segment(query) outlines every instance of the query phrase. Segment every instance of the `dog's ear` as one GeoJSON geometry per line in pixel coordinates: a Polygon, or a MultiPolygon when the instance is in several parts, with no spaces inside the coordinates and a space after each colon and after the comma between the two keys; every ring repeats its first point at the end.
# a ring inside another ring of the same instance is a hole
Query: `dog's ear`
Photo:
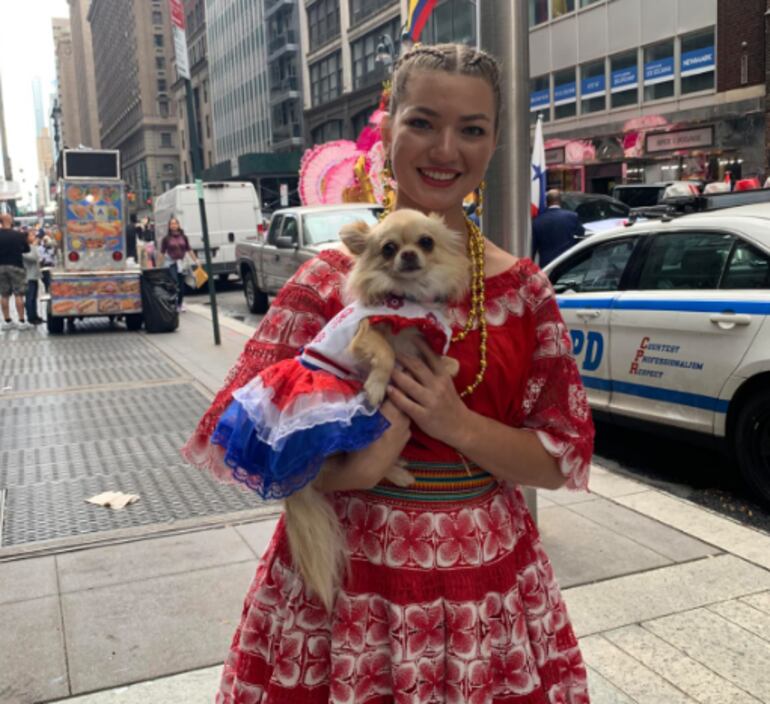
{"type": "Polygon", "coordinates": [[[369,224],[362,220],[346,224],[340,229],[340,239],[350,251],[353,255],[359,255],[363,253],[366,247],[367,240],[370,230],[369,224]]]}

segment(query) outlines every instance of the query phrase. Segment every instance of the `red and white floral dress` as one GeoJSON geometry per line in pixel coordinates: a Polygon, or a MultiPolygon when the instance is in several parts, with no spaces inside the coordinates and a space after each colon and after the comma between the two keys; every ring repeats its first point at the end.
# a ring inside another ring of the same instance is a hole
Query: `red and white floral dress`
{"type": "MultiPolygon", "coordinates": [[[[575,704],[588,702],[586,670],[551,567],[519,489],[499,482],[479,467],[467,464],[450,448],[415,429],[403,455],[418,480],[408,490],[382,484],[370,491],[332,494],[349,545],[350,569],[330,616],[306,589],[292,562],[282,518],[256,571],[224,669],[217,701],[222,704],[426,704],[435,702],[483,704],[575,704]]],[[[566,330],[547,277],[530,260],[522,259],[506,272],[487,279],[488,367],[483,383],[465,401],[471,409],[515,427],[531,429],[557,461],[571,489],[586,489],[593,441],[593,424],[566,330]]],[[[330,249],[304,265],[280,292],[183,452],[188,460],[226,477],[229,471],[208,439],[235,391],[268,365],[292,356],[342,308],[343,281],[353,262],[342,253],[330,249]]],[[[479,331],[474,331],[447,352],[462,364],[455,385],[462,389],[474,379],[479,361],[479,331]]],[[[455,331],[461,329],[468,311],[468,304],[449,310],[455,331]]]]}

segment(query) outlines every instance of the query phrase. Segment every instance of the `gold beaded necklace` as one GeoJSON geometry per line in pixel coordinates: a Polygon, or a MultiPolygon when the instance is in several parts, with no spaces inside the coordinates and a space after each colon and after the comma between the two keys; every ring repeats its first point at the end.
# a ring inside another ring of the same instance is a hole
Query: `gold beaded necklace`
{"type": "MultiPolygon", "coordinates": [[[[485,273],[484,269],[485,253],[485,239],[479,227],[465,215],[465,219],[468,236],[468,250],[472,266],[471,285],[471,302],[467,319],[462,331],[452,337],[452,342],[463,341],[478,323],[480,334],[479,369],[472,383],[459,393],[462,398],[467,397],[476,390],[483,380],[487,367],[487,345],[488,335],[485,302],[485,273]]],[[[395,197],[386,197],[385,206],[379,217],[380,221],[386,217],[391,211],[395,197]]],[[[479,192],[479,201],[477,213],[481,214],[483,182],[479,192]]],[[[390,167],[387,162],[383,171],[390,175],[390,167]]],[[[386,178],[385,183],[390,183],[391,176],[386,178]]]]}
{"type": "Polygon", "coordinates": [[[488,335],[485,305],[485,273],[484,269],[485,251],[485,239],[478,226],[466,216],[466,225],[468,232],[468,243],[469,253],[472,265],[471,292],[471,303],[464,329],[452,338],[452,342],[458,342],[464,340],[477,323],[480,331],[479,369],[472,383],[459,393],[462,398],[471,394],[482,383],[487,367],[487,343],[488,335]]]}

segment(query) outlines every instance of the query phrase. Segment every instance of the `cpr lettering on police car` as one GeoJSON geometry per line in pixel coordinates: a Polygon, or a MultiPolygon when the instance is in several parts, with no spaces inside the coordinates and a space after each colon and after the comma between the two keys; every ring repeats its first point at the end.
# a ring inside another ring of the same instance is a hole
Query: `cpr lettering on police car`
{"type": "Polygon", "coordinates": [[[580,330],[570,330],[574,358],[578,358],[582,353],[583,357],[581,367],[585,371],[595,371],[601,364],[603,353],[603,337],[600,333],[590,330],[587,334],[580,330]]]}
{"type": "Polygon", "coordinates": [[[639,366],[639,361],[644,357],[645,351],[649,343],[650,338],[646,336],[642,339],[639,347],[636,352],[629,371],[630,374],[637,374],[639,366]]]}

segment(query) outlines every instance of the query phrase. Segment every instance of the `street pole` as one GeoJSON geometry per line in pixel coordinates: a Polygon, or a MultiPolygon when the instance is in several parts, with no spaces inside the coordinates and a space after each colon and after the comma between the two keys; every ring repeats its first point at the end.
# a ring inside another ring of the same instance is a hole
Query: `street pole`
{"type": "MultiPolygon", "coordinates": [[[[502,66],[501,94],[502,111],[497,148],[487,171],[482,222],[484,232],[498,246],[519,257],[529,256],[531,249],[530,183],[529,60],[528,3],[518,0],[477,0],[479,45],[498,59],[502,66]]],[[[537,520],[537,503],[535,489],[525,487],[524,495],[533,518],[537,520]]]]}
{"type": "Polygon", "coordinates": [[[206,272],[208,276],[208,287],[212,317],[212,321],[215,345],[221,344],[215,286],[212,265],[210,245],[202,178],[202,167],[201,163],[191,80],[186,77],[185,82],[189,140],[191,160],[197,195],[203,239],[206,272]]]}

